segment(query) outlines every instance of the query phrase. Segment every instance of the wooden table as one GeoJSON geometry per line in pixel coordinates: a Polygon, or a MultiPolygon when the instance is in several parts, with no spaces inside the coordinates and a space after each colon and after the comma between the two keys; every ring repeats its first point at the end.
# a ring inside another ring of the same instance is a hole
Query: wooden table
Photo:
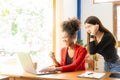
{"type": "MultiPolygon", "coordinates": [[[[62,72],[56,74],[42,75],[37,75],[26,72],[20,72],[12,73],[14,72],[9,73],[11,72],[7,73],[0,73],[0,75],[3,75],[11,77],[10,78],[10,80],[96,80],[96,79],[82,78],[78,78],[77,75],[79,75],[85,72],[83,71],[78,71],[76,72],[64,72],[60,73],[62,72]]],[[[120,80],[120,79],[110,78],[109,79],[109,75],[112,74],[110,72],[106,72],[106,75],[102,78],[98,80],[120,80]]]]}

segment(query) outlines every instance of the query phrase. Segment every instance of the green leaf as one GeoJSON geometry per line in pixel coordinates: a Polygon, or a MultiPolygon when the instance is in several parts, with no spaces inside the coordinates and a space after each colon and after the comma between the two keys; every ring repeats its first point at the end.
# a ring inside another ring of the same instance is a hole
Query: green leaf
{"type": "Polygon", "coordinates": [[[18,30],[16,29],[18,28],[16,23],[14,22],[12,22],[11,31],[12,35],[13,35],[17,34],[18,30]]]}
{"type": "Polygon", "coordinates": [[[9,15],[10,11],[7,9],[6,8],[3,12],[3,16],[5,16],[9,15]]]}
{"type": "Polygon", "coordinates": [[[77,43],[84,47],[87,47],[87,44],[83,44],[83,40],[79,39],[77,39],[76,43],[77,43]]]}

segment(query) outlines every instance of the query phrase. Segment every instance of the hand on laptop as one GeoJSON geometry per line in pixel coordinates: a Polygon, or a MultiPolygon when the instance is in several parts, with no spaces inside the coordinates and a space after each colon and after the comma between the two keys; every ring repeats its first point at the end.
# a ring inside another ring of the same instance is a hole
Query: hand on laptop
{"type": "Polygon", "coordinates": [[[41,68],[40,72],[55,72],[55,67],[46,67],[42,69],[41,68]]]}

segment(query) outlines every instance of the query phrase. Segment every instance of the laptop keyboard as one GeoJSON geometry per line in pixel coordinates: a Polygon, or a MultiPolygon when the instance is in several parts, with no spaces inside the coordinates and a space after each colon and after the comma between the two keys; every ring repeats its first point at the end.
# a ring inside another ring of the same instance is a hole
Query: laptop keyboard
{"type": "Polygon", "coordinates": [[[37,72],[37,75],[41,75],[52,74],[56,74],[58,72],[37,72]]]}

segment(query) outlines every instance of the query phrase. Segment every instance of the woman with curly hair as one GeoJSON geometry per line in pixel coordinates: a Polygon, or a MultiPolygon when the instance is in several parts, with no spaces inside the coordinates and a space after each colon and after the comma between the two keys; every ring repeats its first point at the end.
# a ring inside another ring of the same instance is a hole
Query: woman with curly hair
{"type": "Polygon", "coordinates": [[[77,36],[77,32],[79,31],[80,27],[80,20],[73,18],[74,19],[69,19],[63,22],[62,25],[62,36],[63,42],[67,45],[61,49],[61,61],[60,63],[56,60],[54,52],[52,52],[50,53],[50,57],[51,57],[55,65],[55,67],[48,67],[41,70],[39,70],[43,72],[50,71],[59,71],[66,72],[73,71],[84,70],[86,69],[85,64],[85,60],[87,53],[87,52],[86,48],[82,47],[81,45],[77,44],[75,40],[77,36]]]}

